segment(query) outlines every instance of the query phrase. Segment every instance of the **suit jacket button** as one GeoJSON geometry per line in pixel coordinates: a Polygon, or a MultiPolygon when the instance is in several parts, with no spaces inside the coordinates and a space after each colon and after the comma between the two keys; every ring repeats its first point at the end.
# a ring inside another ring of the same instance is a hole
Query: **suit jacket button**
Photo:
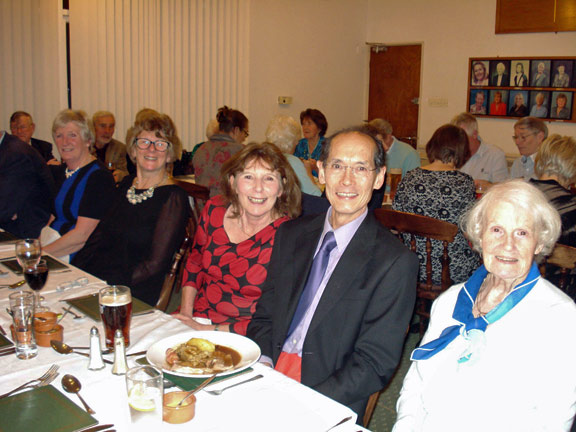
{"type": "Polygon", "coordinates": [[[276,346],[276,348],[280,350],[282,348],[282,344],[278,343],[276,346]]]}

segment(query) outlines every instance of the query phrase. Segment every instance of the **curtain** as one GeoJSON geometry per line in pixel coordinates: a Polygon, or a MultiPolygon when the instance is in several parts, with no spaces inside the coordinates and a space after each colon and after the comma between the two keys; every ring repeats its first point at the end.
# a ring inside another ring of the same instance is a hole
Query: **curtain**
{"type": "Polygon", "coordinates": [[[9,117],[13,112],[22,110],[31,114],[36,124],[35,137],[51,141],[51,124],[56,114],[67,106],[66,81],[65,32],[65,23],[60,6],[62,0],[0,0],[0,51],[2,55],[0,62],[0,128],[9,131],[9,117]]]}
{"type": "Polygon", "coordinates": [[[108,110],[116,115],[116,138],[124,142],[126,129],[132,124],[136,112],[145,106],[170,115],[177,127],[185,149],[191,149],[195,143],[205,140],[205,128],[209,120],[215,117],[218,107],[225,105],[246,112],[248,108],[248,80],[249,0],[70,0],[71,66],[71,88],[73,109],[82,109],[91,114],[98,110],[108,110]]]}

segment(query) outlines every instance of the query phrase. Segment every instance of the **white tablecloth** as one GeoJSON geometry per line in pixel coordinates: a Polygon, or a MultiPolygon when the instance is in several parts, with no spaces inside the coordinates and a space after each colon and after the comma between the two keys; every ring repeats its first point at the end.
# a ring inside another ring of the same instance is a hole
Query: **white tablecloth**
{"type": "MultiPolygon", "coordinates": [[[[324,431],[350,415],[353,419],[334,429],[335,432],[364,430],[355,424],[356,414],[346,407],[302,385],[267,367],[257,364],[252,372],[218,385],[214,384],[212,388],[223,387],[261,373],[265,378],[231,389],[219,396],[213,396],[201,391],[197,396],[196,416],[192,421],[182,425],[163,424],[162,430],[229,431],[324,431]]],[[[100,371],[88,371],[88,359],[74,354],[62,355],[49,348],[39,347],[38,357],[28,360],[18,360],[15,355],[0,357],[0,366],[2,373],[0,380],[0,394],[41,375],[54,363],[60,365],[60,375],[52,384],[64,394],[59,379],[65,374],[72,374],[82,382],[81,395],[96,412],[95,416],[101,424],[113,423],[118,431],[137,430],[131,427],[127,402],[124,376],[112,375],[110,364],[100,371]]],[[[73,267],[72,272],[50,273],[47,285],[42,292],[46,304],[54,311],[60,312],[67,305],[60,300],[94,292],[105,283],[73,267]],[[89,277],[89,286],[59,292],[55,289],[58,284],[74,280],[81,276],[89,277]]],[[[127,352],[133,352],[145,350],[156,341],[179,332],[187,332],[191,329],[160,310],[151,314],[133,317],[131,328],[131,345],[127,352]]],[[[101,325],[86,317],[82,320],[76,320],[68,313],[60,323],[64,328],[64,341],[71,346],[89,346],[89,329],[95,325],[99,328],[103,347],[103,331],[101,325]]],[[[9,330],[10,318],[6,311],[8,296],[13,291],[3,287],[0,291],[0,323],[4,329],[9,330]]],[[[10,272],[7,276],[0,277],[0,284],[16,282],[21,278],[10,272]]],[[[0,258],[11,256],[13,249],[0,246],[0,258]]],[[[81,406],[77,396],[66,394],[72,401],[81,406]]],[[[133,358],[128,357],[129,368],[135,365],[133,358]]],[[[108,355],[109,360],[113,360],[113,355],[108,355]]]]}

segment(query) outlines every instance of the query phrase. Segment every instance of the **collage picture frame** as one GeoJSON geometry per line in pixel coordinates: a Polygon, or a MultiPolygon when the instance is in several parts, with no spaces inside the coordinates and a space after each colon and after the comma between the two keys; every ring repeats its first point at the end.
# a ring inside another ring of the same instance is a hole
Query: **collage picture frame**
{"type": "Polygon", "coordinates": [[[497,58],[469,58],[469,80],[467,104],[467,111],[472,115],[500,118],[521,118],[529,115],[552,121],[576,122],[574,109],[576,86],[576,57],[521,57],[497,58]]]}

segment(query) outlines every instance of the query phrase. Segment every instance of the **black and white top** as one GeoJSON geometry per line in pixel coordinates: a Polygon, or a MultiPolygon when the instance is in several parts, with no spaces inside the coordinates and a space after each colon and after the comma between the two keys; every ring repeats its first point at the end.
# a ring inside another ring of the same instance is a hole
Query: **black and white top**
{"type": "MultiPolygon", "coordinates": [[[[458,225],[461,217],[475,201],[475,187],[472,177],[459,171],[431,171],[417,168],[407,173],[401,181],[394,199],[393,209],[430,217],[458,225]]],[[[480,265],[480,256],[471,249],[463,234],[459,231],[453,243],[449,244],[450,272],[453,283],[458,283],[466,281],[474,270],[480,265]]],[[[441,259],[443,248],[440,241],[432,240],[432,254],[433,284],[441,284],[441,259]]],[[[420,262],[420,280],[424,282],[426,275],[425,271],[426,261],[425,243],[424,239],[417,239],[417,251],[420,262]]]]}

